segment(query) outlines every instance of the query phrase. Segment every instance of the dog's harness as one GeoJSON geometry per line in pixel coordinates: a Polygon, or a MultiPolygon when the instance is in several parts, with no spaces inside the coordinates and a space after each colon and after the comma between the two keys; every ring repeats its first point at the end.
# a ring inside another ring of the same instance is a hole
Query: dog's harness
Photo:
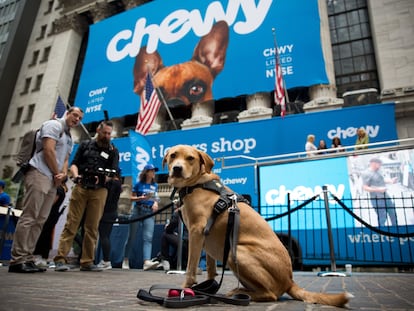
{"type": "MultiPolygon", "coordinates": [[[[226,265],[230,249],[232,250],[232,258],[237,267],[237,249],[240,220],[240,211],[237,205],[237,202],[242,202],[250,204],[250,202],[240,195],[230,191],[218,180],[212,180],[204,183],[182,188],[178,191],[179,195],[180,205],[181,205],[185,196],[192,193],[195,189],[200,188],[217,193],[220,197],[214,205],[213,213],[208,220],[205,228],[204,229],[204,235],[209,235],[211,229],[217,217],[227,209],[229,213],[226,231],[223,259],[223,268],[226,265]]],[[[178,189],[174,189],[170,197],[172,201],[178,189]]],[[[223,274],[220,283],[221,284],[223,278],[223,274]]],[[[224,275],[224,268],[223,273],[224,275]]]]}
{"type": "MultiPolygon", "coordinates": [[[[251,203],[241,195],[227,190],[221,182],[217,180],[212,180],[202,184],[198,184],[193,186],[181,188],[179,191],[180,206],[186,195],[191,194],[195,189],[200,188],[214,192],[220,195],[219,199],[217,201],[214,205],[213,213],[210,217],[204,230],[204,234],[208,235],[210,231],[212,226],[219,215],[227,209],[237,207],[237,202],[243,202],[249,204],[251,203]]],[[[172,201],[178,189],[174,189],[170,197],[172,201]]]]}

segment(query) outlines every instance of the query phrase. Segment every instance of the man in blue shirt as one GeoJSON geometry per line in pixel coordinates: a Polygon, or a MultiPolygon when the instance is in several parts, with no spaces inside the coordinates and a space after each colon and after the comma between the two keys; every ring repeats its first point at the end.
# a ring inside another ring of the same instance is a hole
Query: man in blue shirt
{"type": "Polygon", "coordinates": [[[363,185],[363,189],[369,193],[371,204],[377,214],[378,218],[378,226],[382,227],[386,225],[388,215],[392,226],[398,226],[396,210],[395,209],[395,205],[393,201],[387,192],[386,184],[391,184],[396,183],[397,179],[396,177],[392,178],[386,178],[381,174],[380,169],[383,162],[378,158],[372,158],[369,163],[369,167],[362,175],[363,185]]]}

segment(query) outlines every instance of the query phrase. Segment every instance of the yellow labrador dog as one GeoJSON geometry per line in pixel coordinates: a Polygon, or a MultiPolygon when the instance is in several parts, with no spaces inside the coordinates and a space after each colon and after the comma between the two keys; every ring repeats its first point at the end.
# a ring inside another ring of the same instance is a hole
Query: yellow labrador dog
{"type": "MultiPolygon", "coordinates": [[[[229,254],[228,265],[244,288],[236,288],[227,295],[248,294],[253,301],[275,301],[285,293],[296,299],[311,303],[317,303],[336,306],[344,306],[352,295],[347,293],[331,294],[309,292],[300,287],[293,281],[291,260],[286,249],[264,219],[246,203],[237,202],[240,212],[239,239],[237,247],[237,266],[229,254]]],[[[210,173],[215,161],[205,153],[191,146],[185,145],[176,145],[169,149],[163,160],[163,167],[167,164],[169,173],[168,180],[169,184],[180,190],[181,194],[185,193],[186,189],[191,189],[187,195],[182,196],[183,204],[181,208],[183,220],[189,232],[189,249],[186,279],[182,287],[190,287],[196,283],[196,273],[202,249],[205,249],[207,256],[207,269],[208,279],[214,279],[216,275],[216,260],[222,261],[228,215],[227,210],[220,214],[216,219],[208,235],[204,235],[204,230],[219,197],[215,192],[194,186],[213,180],[220,180],[218,176],[210,173]]]]}

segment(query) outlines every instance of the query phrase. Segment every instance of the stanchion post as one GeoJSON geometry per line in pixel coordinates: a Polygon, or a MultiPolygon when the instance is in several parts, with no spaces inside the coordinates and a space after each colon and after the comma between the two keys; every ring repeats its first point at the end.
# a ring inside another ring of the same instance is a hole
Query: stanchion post
{"type": "MultiPolygon", "coordinates": [[[[292,243],[291,226],[291,205],[290,196],[290,192],[288,192],[287,195],[287,199],[288,207],[287,205],[288,213],[288,249],[289,255],[293,255],[292,247],[292,243]]],[[[292,258],[292,263],[294,259],[295,258],[292,258]]]]}
{"type": "Polygon", "coordinates": [[[183,235],[184,225],[182,221],[181,217],[178,217],[178,228],[177,226],[178,231],[178,235],[177,254],[177,270],[171,270],[167,271],[167,274],[185,274],[185,271],[182,270],[182,257],[183,239],[183,235]]]}
{"type": "Polygon", "coordinates": [[[182,270],[182,250],[183,242],[182,244],[183,230],[183,223],[180,217],[179,216],[178,225],[178,236],[177,255],[177,270],[182,270]]]}
{"type": "Polygon", "coordinates": [[[330,254],[331,266],[331,271],[336,272],[336,265],[334,251],[334,245],[333,240],[331,223],[330,212],[328,196],[327,191],[327,186],[325,185],[322,187],[323,191],[325,208],[327,224],[328,235],[329,243],[330,254]]]}

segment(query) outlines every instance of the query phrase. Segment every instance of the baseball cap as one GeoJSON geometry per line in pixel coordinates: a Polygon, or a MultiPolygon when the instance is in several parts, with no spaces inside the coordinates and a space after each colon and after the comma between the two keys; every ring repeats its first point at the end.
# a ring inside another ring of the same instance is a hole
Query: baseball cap
{"type": "Polygon", "coordinates": [[[146,166],[145,164],[144,170],[148,171],[149,170],[153,170],[158,171],[158,167],[157,169],[153,164],[147,164],[146,166]]]}
{"type": "Polygon", "coordinates": [[[377,163],[382,164],[382,161],[378,158],[373,158],[369,161],[372,162],[373,162],[377,163]]]}
{"type": "Polygon", "coordinates": [[[0,180],[0,187],[4,188],[5,186],[5,182],[2,180],[0,180]]]}

